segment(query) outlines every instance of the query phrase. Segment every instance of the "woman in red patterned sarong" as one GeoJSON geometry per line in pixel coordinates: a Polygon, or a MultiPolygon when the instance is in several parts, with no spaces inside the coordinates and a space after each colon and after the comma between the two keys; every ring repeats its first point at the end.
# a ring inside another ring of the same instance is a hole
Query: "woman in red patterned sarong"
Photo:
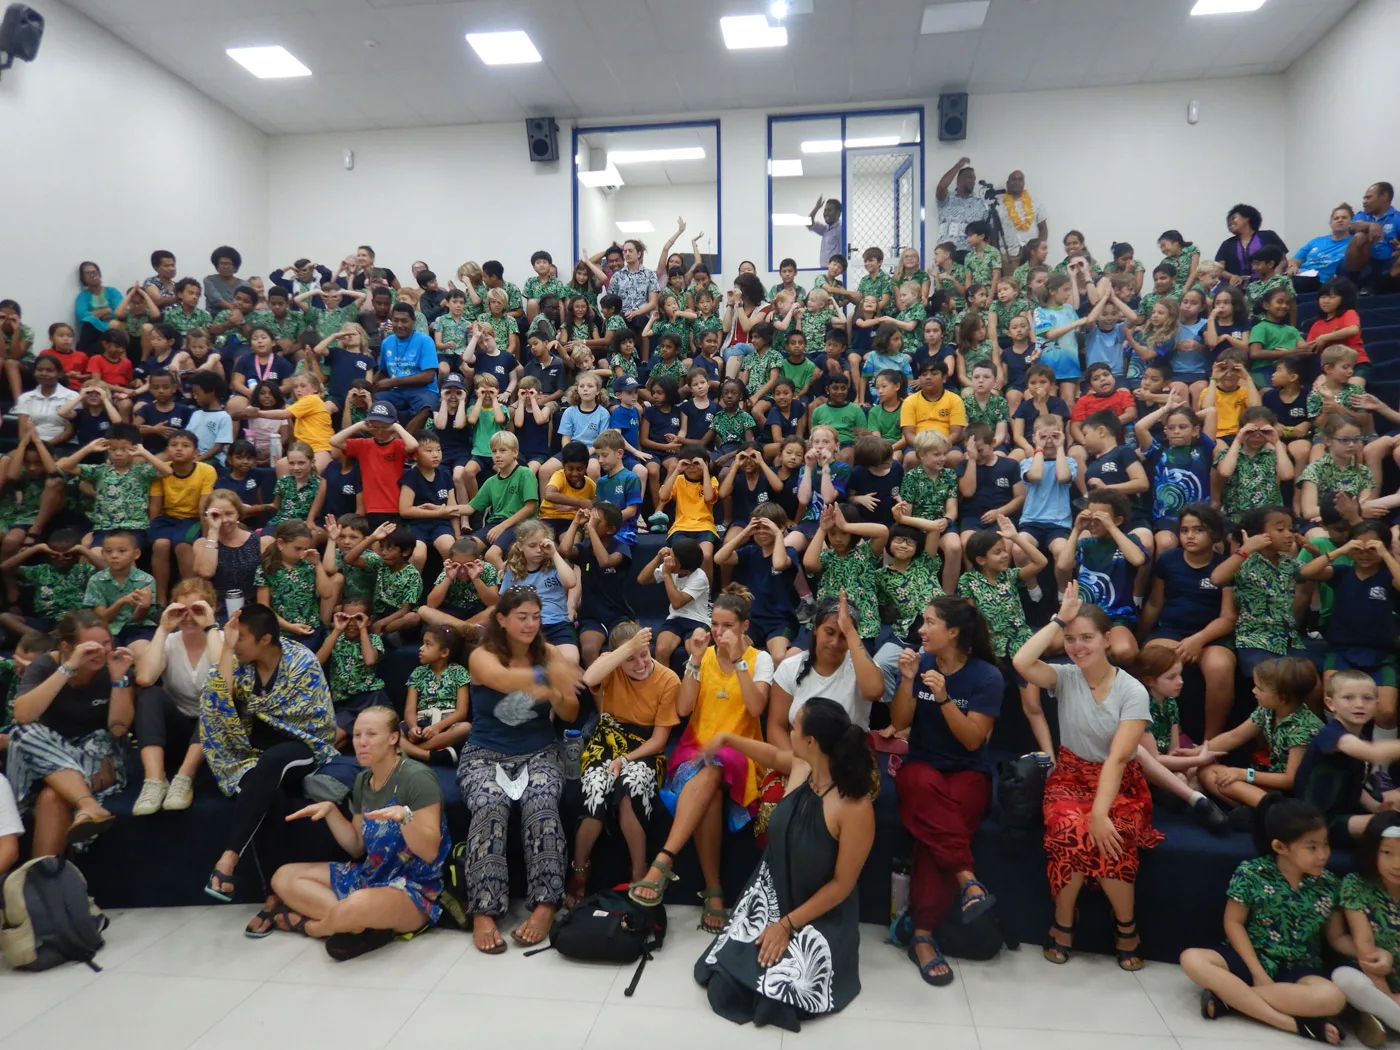
{"type": "Polygon", "coordinates": [[[1139,970],[1143,965],[1134,912],[1134,891],[1140,849],[1153,847],[1164,838],[1151,824],[1152,806],[1148,786],[1134,755],[1151,718],[1147,690],[1126,672],[1113,666],[1108,659],[1109,618],[1098,606],[1081,604],[1076,587],[1069,587],[1059,613],[1014,655],[1013,666],[1024,678],[1057,698],[1061,740],[1056,766],[1047,779],[1043,806],[1049,881],[1055,907],[1055,921],[1044,946],[1045,959],[1060,965],[1068,961],[1072,949],[1077,897],[1084,886],[1099,884],[1110,902],[1117,929],[1117,953],[1120,969],[1139,970]],[[1061,634],[1072,666],[1046,664],[1040,657],[1061,634]]]}

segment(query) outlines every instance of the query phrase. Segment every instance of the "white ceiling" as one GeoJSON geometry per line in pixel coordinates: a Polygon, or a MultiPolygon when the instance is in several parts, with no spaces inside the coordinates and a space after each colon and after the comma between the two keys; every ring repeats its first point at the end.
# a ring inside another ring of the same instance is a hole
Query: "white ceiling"
{"type": "Polygon", "coordinates": [[[931,97],[952,89],[984,94],[1282,72],[1324,34],[1356,0],[1270,0],[1254,15],[1188,18],[1193,0],[993,0],[981,31],[928,37],[918,33],[925,0],[813,0],[813,14],[790,16],[787,49],[729,52],[723,46],[717,18],[762,10],[763,0],[516,0],[509,2],[446,0],[67,0],[70,4],[258,127],[273,134],[512,121],[534,114],[585,120],[741,108],[773,109],[931,97]],[[533,65],[485,67],[464,41],[466,31],[526,29],[545,60],[533,65]],[[226,47],[282,44],[313,70],[313,77],[258,81],[223,54],[226,47]]]}

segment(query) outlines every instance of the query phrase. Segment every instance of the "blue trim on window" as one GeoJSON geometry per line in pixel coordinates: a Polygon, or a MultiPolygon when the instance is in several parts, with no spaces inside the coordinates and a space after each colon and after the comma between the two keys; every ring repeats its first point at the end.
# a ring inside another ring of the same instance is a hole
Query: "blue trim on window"
{"type": "MultiPolygon", "coordinates": [[[[901,227],[900,218],[900,201],[898,189],[898,183],[901,176],[913,166],[912,157],[906,157],[904,161],[897,167],[893,174],[892,185],[894,209],[894,244],[896,257],[906,245],[901,245],[899,239],[901,227]]],[[[911,207],[912,205],[912,191],[911,193],[911,207]]]]}
{"type": "Polygon", "coordinates": [[[578,148],[580,135],[590,133],[608,133],[707,127],[715,129],[716,203],[716,273],[722,272],[722,184],[721,123],[720,119],[616,125],[591,125],[579,127],[576,123],[572,129],[572,150],[571,155],[573,234],[573,258],[575,262],[580,256],[578,221],[578,148]]]}
{"type": "MultiPolygon", "coordinates": [[[[773,177],[767,165],[772,159],[773,126],[776,121],[787,122],[840,119],[841,123],[841,186],[844,195],[846,182],[846,121],[850,118],[903,115],[917,113],[919,128],[917,147],[919,158],[918,198],[920,211],[918,244],[921,260],[924,254],[926,191],[925,119],[926,114],[924,105],[864,110],[853,110],[811,113],[771,114],[767,117],[767,152],[766,165],[768,184],[767,236],[769,272],[775,272],[773,246],[772,204],[773,200],[773,177]]],[[[846,226],[847,202],[843,201],[842,221],[842,253],[848,256],[848,274],[850,273],[849,240],[846,226]]],[[[807,268],[799,266],[799,272],[825,272],[825,266],[807,268]]]]}

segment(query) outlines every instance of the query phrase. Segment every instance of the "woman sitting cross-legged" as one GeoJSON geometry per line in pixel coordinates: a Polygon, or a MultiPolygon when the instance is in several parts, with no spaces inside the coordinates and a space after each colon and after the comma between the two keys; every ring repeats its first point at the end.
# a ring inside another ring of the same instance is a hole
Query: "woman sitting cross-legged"
{"type": "Polygon", "coordinates": [[[438,919],[443,866],[451,847],[438,779],[429,767],[399,754],[400,731],[397,711],[376,705],[360,712],[353,726],[354,753],[362,768],[352,787],[349,821],[334,802],[318,801],[289,815],[286,820],[325,821],[336,841],[355,861],[328,863],[298,863],[283,865],[272,875],[273,898],[249,926],[248,936],[263,937],[275,928],[327,939],[327,952],[337,959],[350,958],[388,943],[396,934],[413,933],[438,919]]]}
{"type": "Polygon", "coordinates": [[[35,657],[24,672],[14,703],[14,721],[7,752],[7,772],[22,810],[34,810],[33,855],[63,855],[67,846],[86,841],[111,826],[112,815],[100,801],[125,786],[124,742],[133,718],[132,654],[124,647],[114,649],[112,635],[106,623],[89,609],[66,612],[57,626],[58,649],[35,657]]]}
{"type": "Polygon", "coordinates": [[[231,902],[236,891],[235,866],[280,793],[297,790],[307,775],[335,756],[333,708],[327,684],[316,656],[298,642],[282,638],[276,613],[265,605],[251,604],[233,614],[224,628],[224,645],[216,668],[209,675],[201,701],[200,728],[205,760],[223,792],[235,800],[233,818],[225,849],[212,870],[204,893],[220,901],[231,902]]]}
{"type": "Polygon", "coordinates": [[[1117,929],[1118,965],[1128,971],[1143,967],[1134,912],[1134,890],[1140,849],[1153,847],[1165,837],[1151,825],[1152,805],[1146,778],[1133,758],[1151,719],[1149,694],[1140,683],[1108,661],[1110,620],[1099,606],[1082,604],[1074,587],[1070,587],[1057,615],[1018,650],[1012,661],[1018,674],[1058,698],[1061,744],[1055,767],[1046,782],[1043,807],[1049,882],[1054,902],[1054,925],[1043,948],[1046,960],[1059,964],[1068,962],[1071,952],[1077,900],[1082,887],[1098,882],[1110,902],[1117,929]],[[1047,664],[1040,657],[1061,635],[1072,666],[1047,664]]]}
{"type": "Polygon", "coordinates": [[[720,732],[761,741],[761,722],[773,676],[772,656],[754,646],[748,636],[751,595],[740,585],[730,583],[712,605],[710,632],[695,630],[685,643],[689,658],[677,697],[677,714],[691,718],[671,758],[661,797],[675,817],[665,843],[643,879],[630,885],[629,896],[640,905],[654,906],[661,901],[667,883],[676,879],[672,867],[677,853],[693,836],[706,887],[700,895],[704,906],[701,928],[719,934],[726,920],[720,877],[720,849],[724,829],[739,830],[755,817],[759,795],[757,769],[751,757],[727,745],[708,755],[701,750],[720,732]]]}
{"type": "Polygon", "coordinates": [[[901,681],[891,706],[891,724],[898,729],[909,728],[909,751],[896,775],[900,818],[914,840],[910,903],[913,937],[908,949],[926,983],[943,986],[955,979],[932,934],[956,903],[961,921],[969,922],[993,906],[995,900],[975,876],[971,840],[991,803],[991,778],[986,746],[1001,707],[1006,684],[998,668],[987,622],[974,603],[966,598],[940,597],[925,608],[919,634],[924,652],[902,651],[899,662],[901,681]]]}
{"type": "Polygon", "coordinates": [[[218,665],[224,639],[215,622],[214,609],[216,598],[212,585],[201,577],[182,579],[171,592],[171,603],[164,608],[156,634],[135,665],[136,684],[142,688],[136,699],[135,725],[145,777],[140,795],[133,808],[133,816],[149,816],[159,810],[188,810],[193,800],[193,778],[203,758],[199,734],[200,700],[210,669],[218,665]],[[170,782],[166,780],[168,749],[184,747],[179,753],[178,772],[170,782]]]}
{"type": "Polygon", "coordinates": [[[557,808],[564,780],[561,751],[553,730],[551,714],[566,722],[576,719],[579,708],[576,692],[581,676],[576,659],[569,660],[545,640],[541,625],[541,599],[532,586],[520,585],[504,589],[486,627],[482,641],[470,656],[472,732],[461,752],[457,783],[471,813],[466,873],[475,948],[490,955],[505,951],[497,921],[508,910],[507,830],[512,806],[519,805],[530,917],[510,934],[519,945],[535,945],[545,938],[565,894],[565,835],[557,808]]]}
{"type": "Polygon", "coordinates": [[[874,813],[869,789],[875,773],[875,760],[865,741],[865,732],[836,701],[816,696],[802,706],[792,727],[790,752],[741,735],[718,733],[705,745],[704,754],[711,757],[729,747],[786,776],[787,792],[774,811],[769,828],[769,845],[721,934],[695,965],[696,980],[705,985],[713,1011],[737,1023],[771,1024],[798,1032],[801,1020],[843,1009],[860,992],[857,880],[874,842],[874,813]]]}
{"type": "Polygon", "coordinates": [[[586,892],[591,853],[607,822],[615,821],[628,847],[631,879],[642,879],[646,866],[646,825],[651,818],[666,764],[664,752],[672,727],[679,723],[675,705],[680,681],[672,670],[653,659],[650,649],[652,631],[632,621],[624,621],[613,628],[608,639],[610,650],[599,655],[584,673],[584,681],[599,699],[600,722],[582,752],[581,786],[586,814],[578,830],[566,902],[572,907],[586,892]]]}

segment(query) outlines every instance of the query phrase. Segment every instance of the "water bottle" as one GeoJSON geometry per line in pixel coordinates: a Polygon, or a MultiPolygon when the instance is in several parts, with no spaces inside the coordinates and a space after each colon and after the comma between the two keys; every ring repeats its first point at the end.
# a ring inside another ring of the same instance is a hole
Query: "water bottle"
{"type": "Polygon", "coordinates": [[[897,920],[907,909],[909,901],[911,874],[909,862],[901,858],[897,858],[892,861],[891,878],[891,921],[897,920]]]}
{"type": "Polygon", "coordinates": [[[578,780],[581,774],[580,765],[583,748],[583,735],[581,730],[569,729],[564,732],[563,750],[564,776],[566,780],[578,780]]]}
{"type": "Polygon", "coordinates": [[[282,444],[280,434],[275,433],[270,436],[269,443],[269,451],[270,461],[274,464],[282,455],[282,444]]]}
{"type": "Polygon", "coordinates": [[[244,597],[241,589],[234,588],[225,592],[224,597],[224,602],[227,615],[231,617],[244,606],[244,597]]]}

